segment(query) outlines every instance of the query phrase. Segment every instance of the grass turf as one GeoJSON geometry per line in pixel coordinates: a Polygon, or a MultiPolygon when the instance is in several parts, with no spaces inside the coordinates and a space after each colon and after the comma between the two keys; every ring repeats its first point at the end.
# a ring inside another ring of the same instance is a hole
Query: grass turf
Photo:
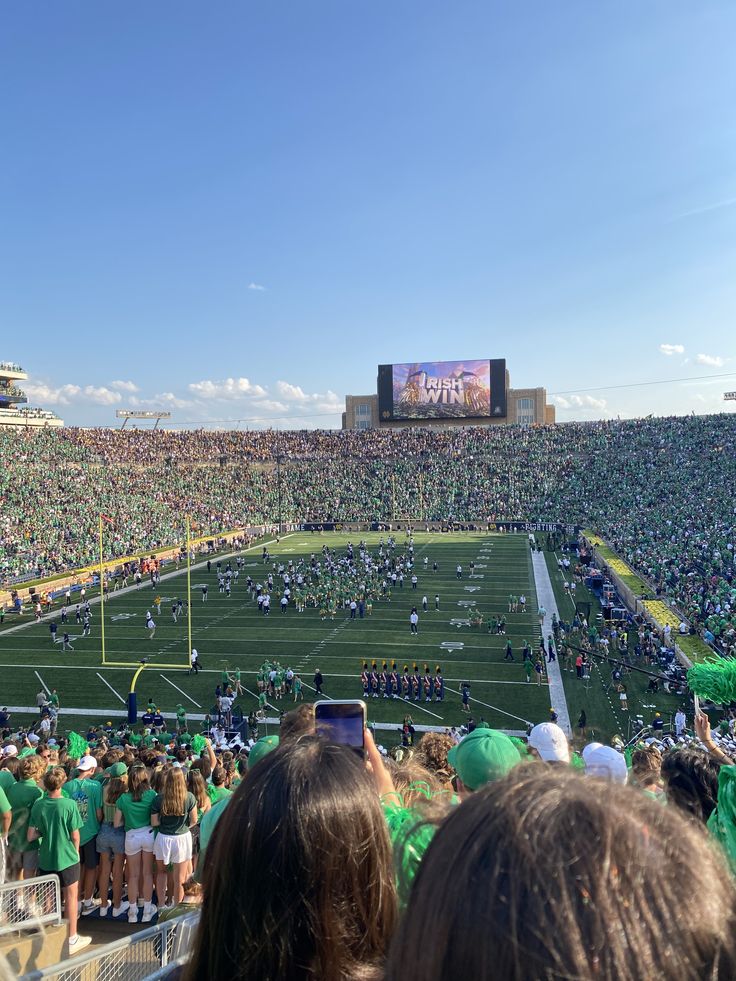
{"type": "MultiPolygon", "coordinates": [[[[178,701],[195,713],[208,711],[213,703],[215,686],[224,667],[242,669],[244,686],[255,692],[255,672],[265,658],[280,661],[302,674],[306,699],[312,698],[313,671],[319,666],[325,678],[324,691],[333,698],[363,697],[359,676],[364,659],[420,667],[441,665],[446,679],[445,703],[411,703],[414,722],[447,726],[464,720],[458,686],[463,679],[471,683],[472,713],[495,726],[515,729],[547,717],[550,700],[546,686],[526,685],[519,649],[524,639],[537,644],[536,601],[526,536],[512,535],[422,533],[415,536],[417,591],[408,582],[393,591],[391,602],[376,601],[371,617],[350,621],[348,611],[339,610],[334,620],[321,620],[318,610],[310,608],[300,615],[292,606],[282,615],[275,598],[269,618],[260,615],[244,584],[248,572],[257,580],[268,571],[260,560],[260,549],[244,553],[245,567],[230,599],[218,592],[215,571],[196,570],[192,576],[193,587],[205,581],[210,586],[207,604],[202,602],[200,589],[192,589],[192,637],[204,669],[197,677],[186,674],[187,640],[186,617],[172,623],[171,598],[186,597],[186,573],[162,582],[157,592],[164,598],[153,641],[145,629],[145,614],[155,595],[148,585],[124,595],[112,595],[106,604],[106,659],[130,663],[130,668],[101,666],[99,607],[93,607],[92,637],[81,638],[81,628],[70,625],[75,651],[63,653],[60,644],[52,644],[47,622],[9,634],[0,632],[0,664],[4,673],[2,704],[30,707],[41,682],[58,691],[62,706],[80,710],[73,724],[102,719],[106,708],[122,709],[132,674],[142,656],[152,660],[137,684],[140,706],[152,696],[164,711],[172,711],[178,701]],[[490,616],[503,613],[507,616],[507,637],[489,635],[485,627],[490,616]],[[508,614],[508,594],[527,595],[527,613],[508,614]],[[482,629],[450,623],[454,620],[467,620],[471,608],[484,612],[482,629]],[[419,636],[410,635],[408,614],[415,603],[420,609],[419,636]],[[506,638],[512,641],[516,662],[503,662],[506,638]],[[156,662],[180,663],[183,670],[159,669],[156,662]],[[476,579],[470,580],[469,561],[476,562],[476,579]],[[422,595],[428,596],[429,612],[421,612],[422,595]],[[463,580],[456,580],[456,564],[463,564],[463,580]],[[440,595],[440,612],[434,611],[434,595],[440,595]],[[449,651],[443,643],[464,645],[449,651]]],[[[301,533],[286,537],[272,549],[273,558],[285,562],[318,554],[324,544],[341,551],[350,537],[357,545],[358,535],[301,533]]],[[[369,699],[369,719],[399,724],[407,710],[405,702],[369,699]]],[[[255,696],[246,694],[239,702],[246,713],[255,705],[255,696]]],[[[370,548],[377,548],[380,534],[364,535],[370,548]]],[[[71,728],[71,717],[63,715],[60,729],[71,728]]],[[[282,699],[276,707],[285,709],[291,704],[282,699]]]]}
{"type": "MultiPolygon", "coordinates": [[[[137,684],[139,707],[152,697],[164,712],[173,712],[178,701],[193,715],[210,711],[222,668],[240,668],[246,693],[236,701],[246,715],[256,704],[255,672],[266,657],[292,667],[303,678],[305,700],[314,700],[313,675],[318,666],[325,677],[324,692],[331,698],[361,698],[360,670],[364,660],[420,668],[442,666],[447,690],[443,704],[369,698],[368,720],[399,725],[408,710],[417,724],[456,726],[468,718],[461,710],[460,681],[471,684],[471,713],[498,728],[517,729],[549,718],[549,692],[546,685],[527,684],[521,660],[521,646],[525,639],[536,649],[539,638],[535,589],[526,534],[438,533],[415,534],[415,570],[420,580],[415,592],[408,581],[387,601],[374,602],[372,616],[351,621],[347,609],[323,621],[317,608],[280,612],[275,588],[270,617],[260,615],[244,584],[248,573],[259,582],[271,568],[260,561],[260,546],[243,554],[245,565],[229,599],[218,592],[214,561],[211,574],[200,568],[192,572],[192,639],[204,668],[197,677],[187,674],[187,617],[172,623],[171,600],[186,597],[186,571],[164,580],[154,592],[148,585],[122,595],[112,594],[105,606],[107,659],[125,663],[129,668],[101,665],[99,606],[93,606],[92,637],[81,638],[81,626],[69,625],[75,652],[62,652],[60,643],[53,645],[47,622],[9,633],[10,617],[0,635],[0,667],[3,679],[0,704],[19,707],[31,706],[42,682],[59,693],[62,707],[76,712],[60,716],[60,732],[104,721],[109,709],[123,710],[133,673],[143,656],[151,660],[137,684]],[[155,638],[149,641],[144,617],[157,593],[163,598],[155,638]],[[506,637],[487,634],[488,619],[503,613],[508,621],[506,637]],[[508,613],[510,593],[527,596],[526,613],[508,613]],[[408,627],[412,604],[419,607],[419,635],[413,638],[408,627]],[[466,625],[471,610],[483,612],[482,628],[466,625]],[[511,640],[516,661],[503,661],[506,641],[511,640]],[[208,601],[203,604],[199,583],[209,585],[208,601]],[[429,612],[421,612],[422,596],[428,597],[429,612]],[[456,565],[463,565],[463,580],[456,579],[456,565]],[[435,594],[440,596],[440,612],[434,610],[435,594]],[[162,668],[160,664],[181,664],[181,668],[162,668]],[[470,560],[477,564],[471,580],[470,560]]],[[[626,730],[617,704],[613,708],[603,686],[610,673],[601,667],[586,691],[574,677],[562,672],[573,726],[582,706],[598,739],[626,730]]],[[[343,553],[348,539],[357,545],[360,535],[296,533],[271,546],[272,558],[284,563],[319,554],[324,544],[343,553]]],[[[674,712],[674,698],[642,696],[647,680],[635,675],[627,683],[632,714],[661,701],[661,709],[674,712]]],[[[554,554],[546,553],[559,610],[569,613],[554,554]]],[[[381,534],[363,534],[371,550],[377,550],[381,534]]],[[[30,721],[34,714],[14,714],[13,722],[30,721]]],[[[294,704],[284,697],[275,707],[286,710],[294,704]]],[[[397,535],[397,554],[403,550],[404,535],[397,535]]]]}

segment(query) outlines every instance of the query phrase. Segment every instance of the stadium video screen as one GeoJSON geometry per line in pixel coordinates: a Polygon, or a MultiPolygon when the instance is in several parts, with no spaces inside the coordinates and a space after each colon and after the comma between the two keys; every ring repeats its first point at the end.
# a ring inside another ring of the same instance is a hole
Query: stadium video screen
{"type": "Polygon", "coordinates": [[[506,414],[505,359],[433,362],[420,362],[379,366],[378,373],[379,417],[384,420],[459,419],[504,418],[506,414]]]}

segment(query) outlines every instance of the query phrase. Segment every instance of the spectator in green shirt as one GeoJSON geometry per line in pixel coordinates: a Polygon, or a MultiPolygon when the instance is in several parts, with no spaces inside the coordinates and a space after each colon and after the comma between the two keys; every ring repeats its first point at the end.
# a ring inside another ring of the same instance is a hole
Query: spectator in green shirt
{"type": "Polygon", "coordinates": [[[187,722],[186,711],[180,702],[176,707],[177,730],[179,734],[187,730],[187,722]]]}
{"type": "Polygon", "coordinates": [[[0,787],[0,884],[5,883],[7,856],[7,835],[11,824],[12,816],[12,809],[4,790],[0,787]]]}
{"type": "Polygon", "coordinates": [[[173,892],[167,905],[174,905],[183,899],[183,884],[188,875],[192,856],[192,837],[188,828],[197,823],[197,811],[196,798],[187,790],[183,770],[177,766],[163,774],[161,791],[153,802],[151,818],[152,827],[160,829],[154,843],[154,855],[157,862],[156,885],[159,907],[166,895],[168,874],[166,866],[173,865],[173,892]]]}
{"type": "Polygon", "coordinates": [[[18,779],[7,791],[7,797],[12,809],[12,821],[8,836],[10,851],[10,867],[12,876],[21,880],[36,876],[38,865],[38,841],[29,841],[27,835],[31,810],[33,805],[43,794],[39,784],[47,768],[46,761],[39,756],[35,755],[27,757],[20,761],[18,779]]]}
{"type": "Polygon", "coordinates": [[[16,773],[18,768],[19,762],[17,758],[17,747],[13,745],[5,747],[3,751],[2,764],[0,767],[0,788],[6,791],[16,782],[16,773]]]}
{"type": "Polygon", "coordinates": [[[230,796],[233,792],[225,787],[226,777],[226,772],[223,766],[218,764],[213,770],[211,776],[211,781],[214,788],[214,792],[210,797],[213,804],[230,796]]]}
{"type": "Polygon", "coordinates": [[[70,798],[77,806],[82,822],[80,836],[80,854],[84,870],[82,889],[83,914],[90,914],[101,903],[93,901],[99,859],[96,847],[96,840],[102,817],[102,784],[93,778],[97,765],[96,759],[88,754],[81,758],[77,766],[78,777],[67,782],[63,788],[64,796],[70,798]]]}
{"type": "Polygon", "coordinates": [[[39,873],[43,875],[55,873],[60,880],[63,890],[66,914],[69,924],[69,953],[76,953],[91,942],[91,938],[80,936],[77,932],[78,913],[77,908],[80,867],[79,857],[80,833],[83,822],[76,804],[71,800],[62,796],[62,787],[66,779],[66,774],[62,767],[53,767],[44,774],[43,781],[47,796],[39,798],[32,806],[27,834],[28,842],[41,838],[39,853],[39,873]]]}
{"type": "Polygon", "coordinates": [[[151,825],[151,809],[157,794],[150,786],[148,769],[142,763],[135,763],[128,769],[128,790],[118,798],[114,821],[116,827],[125,827],[125,846],[127,889],[129,904],[129,922],[137,922],[137,903],[139,892],[139,883],[142,878],[142,893],[144,904],[142,922],[149,922],[158,909],[152,902],[154,863],[153,855],[154,835],[151,825]]]}

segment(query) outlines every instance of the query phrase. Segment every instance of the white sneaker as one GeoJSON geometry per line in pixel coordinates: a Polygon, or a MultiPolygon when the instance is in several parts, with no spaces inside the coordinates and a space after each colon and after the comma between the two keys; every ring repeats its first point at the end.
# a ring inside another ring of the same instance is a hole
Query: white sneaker
{"type": "Polygon", "coordinates": [[[150,922],[155,915],[159,911],[156,905],[152,903],[146,903],[143,914],[141,922],[146,923],[150,922]]]}
{"type": "Polygon", "coordinates": [[[80,951],[91,943],[92,938],[88,936],[83,936],[78,934],[69,938],[68,942],[70,954],[74,954],[80,951]]]}
{"type": "Polygon", "coordinates": [[[94,912],[97,908],[101,906],[101,899],[91,899],[89,900],[83,900],[80,905],[80,909],[81,915],[86,916],[94,912]]]}
{"type": "Polygon", "coordinates": [[[109,900],[104,903],[104,904],[100,906],[99,913],[100,917],[106,917],[110,908],[111,904],[109,900]]]}
{"type": "Polygon", "coordinates": [[[128,910],[128,923],[138,923],[138,913],[139,911],[137,905],[135,906],[131,906],[128,910]]]}
{"type": "Polygon", "coordinates": [[[117,917],[121,915],[129,909],[130,905],[126,899],[119,907],[114,907],[112,911],[113,917],[117,917]]]}

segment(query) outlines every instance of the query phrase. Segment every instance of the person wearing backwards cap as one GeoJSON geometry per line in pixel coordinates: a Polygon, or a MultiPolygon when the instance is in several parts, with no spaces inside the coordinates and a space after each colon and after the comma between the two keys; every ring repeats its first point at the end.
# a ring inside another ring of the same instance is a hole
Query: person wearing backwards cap
{"type": "Polygon", "coordinates": [[[64,796],[71,799],[77,806],[82,822],[80,833],[79,854],[83,866],[82,891],[82,915],[89,915],[101,904],[99,900],[93,900],[99,859],[96,847],[96,842],[102,816],[102,784],[92,778],[97,767],[97,762],[95,758],[87,754],[80,759],[76,769],[79,776],[63,784],[62,792],[64,796]]]}
{"type": "Polygon", "coordinates": [[[455,769],[458,780],[458,794],[471,793],[489,782],[500,779],[521,762],[521,758],[516,747],[509,737],[502,732],[485,727],[478,727],[462,739],[460,743],[452,747],[447,754],[448,763],[455,769]]]}
{"type": "Polygon", "coordinates": [[[540,759],[548,763],[560,763],[566,765],[570,764],[570,748],[566,735],[560,726],[551,722],[546,722],[534,726],[529,735],[528,740],[529,745],[540,759]]]}

